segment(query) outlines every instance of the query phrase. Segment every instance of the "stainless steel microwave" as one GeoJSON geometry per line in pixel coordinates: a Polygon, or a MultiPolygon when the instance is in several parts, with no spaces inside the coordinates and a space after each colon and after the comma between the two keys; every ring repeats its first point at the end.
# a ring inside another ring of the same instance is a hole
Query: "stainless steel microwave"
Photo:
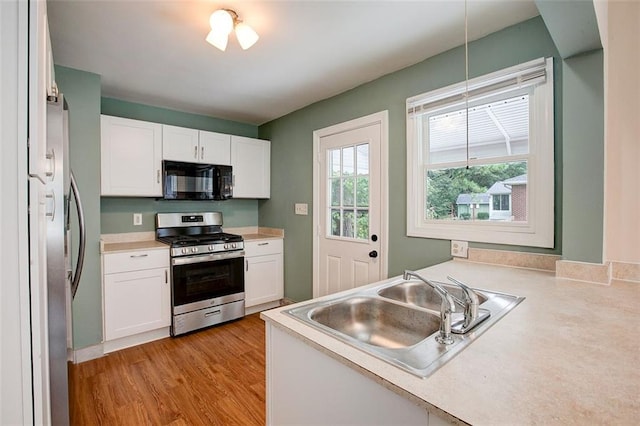
{"type": "Polygon", "coordinates": [[[164,160],[163,163],[163,198],[170,200],[224,200],[232,198],[233,194],[232,166],[191,163],[164,160]]]}

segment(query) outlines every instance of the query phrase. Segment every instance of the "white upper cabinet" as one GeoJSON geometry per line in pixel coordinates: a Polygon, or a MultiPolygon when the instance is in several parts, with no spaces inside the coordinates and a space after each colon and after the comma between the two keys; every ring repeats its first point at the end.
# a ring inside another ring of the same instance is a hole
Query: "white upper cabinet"
{"type": "Polygon", "coordinates": [[[199,158],[199,139],[198,130],[194,129],[166,125],[162,125],[162,159],[167,160],[190,162],[197,162],[199,158]]]}
{"type": "Polygon", "coordinates": [[[233,168],[234,181],[233,198],[270,198],[270,141],[237,136],[231,136],[231,164],[233,168]]]}
{"type": "Polygon", "coordinates": [[[231,135],[205,131],[199,131],[200,157],[200,161],[208,164],[227,165],[231,165],[231,135]]]}
{"type": "Polygon", "coordinates": [[[163,159],[177,161],[196,163],[230,165],[230,146],[231,136],[224,134],[174,126],[162,125],[163,141],[163,159]]]}
{"type": "Polygon", "coordinates": [[[101,119],[101,196],[127,196],[162,197],[162,125],[160,124],[103,115],[101,119]]]}

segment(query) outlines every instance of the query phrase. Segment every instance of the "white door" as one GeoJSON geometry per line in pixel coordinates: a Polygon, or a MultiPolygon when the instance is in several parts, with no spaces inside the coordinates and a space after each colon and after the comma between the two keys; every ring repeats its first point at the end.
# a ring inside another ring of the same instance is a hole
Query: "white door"
{"type": "Polygon", "coordinates": [[[382,112],[314,132],[314,147],[318,157],[314,174],[314,224],[317,231],[314,241],[314,297],[349,289],[386,278],[387,270],[386,254],[387,240],[387,184],[386,164],[387,144],[387,111],[382,112]]]}

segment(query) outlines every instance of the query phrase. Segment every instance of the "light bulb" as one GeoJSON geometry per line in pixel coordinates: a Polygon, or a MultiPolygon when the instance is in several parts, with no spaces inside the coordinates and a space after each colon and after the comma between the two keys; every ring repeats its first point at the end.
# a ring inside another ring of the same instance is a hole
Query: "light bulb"
{"type": "Polygon", "coordinates": [[[225,51],[227,45],[228,39],[228,35],[218,31],[212,29],[206,37],[206,41],[222,51],[225,51]]]}
{"type": "Polygon", "coordinates": [[[233,18],[229,12],[225,10],[221,9],[212,13],[210,17],[210,24],[211,30],[227,35],[232,31],[234,23],[233,18]]]}
{"type": "Polygon", "coordinates": [[[255,31],[251,27],[247,25],[240,21],[235,27],[235,32],[239,43],[243,50],[247,49],[257,42],[259,37],[255,31]]]}

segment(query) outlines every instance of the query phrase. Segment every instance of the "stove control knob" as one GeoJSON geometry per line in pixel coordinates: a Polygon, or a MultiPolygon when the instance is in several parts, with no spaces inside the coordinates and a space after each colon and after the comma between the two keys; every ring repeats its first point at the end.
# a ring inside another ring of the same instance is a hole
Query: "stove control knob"
{"type": "Polygon", "coordinates": [[[182,248],[181,251],[184,255],[185,254],[188,252],[188,249],[186,248],[182,248]]]}
{"type": "Polygon", "coordinates": [[[209,245],[208,248],[209,251],[214,251],[215,246],[213,245],[209,245]]]}
{"type": "Polygon", "coordinates": [[[224,244],[224,249],[228,249],[229,247],[229,245],[228,244],[224,244]]]}
{"type": "Polygon", "coordinates": [[[196,247],[194,247],[190,250],[194,253],[197,253],[198,252],[198,248],[196,247]]]}
{"type": "Polygon", "coordinates": [[[236,243],[232,243],[232,247],[234,250],[237,246],[236,243]]]}

